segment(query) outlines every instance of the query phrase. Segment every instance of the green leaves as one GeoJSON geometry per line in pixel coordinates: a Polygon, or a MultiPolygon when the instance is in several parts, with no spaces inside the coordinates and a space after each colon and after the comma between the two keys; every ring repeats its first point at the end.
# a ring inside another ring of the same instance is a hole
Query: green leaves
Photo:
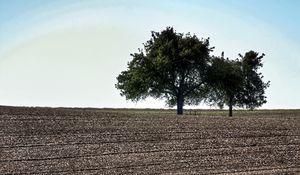
{"type": "Polygon", "coordinates": [[[208,39],[204,40],[200,40],[194,35],[178,33],[171,27],[167,27],[166,29],[160,32],[152,32],[151,38],[144,45],[144,49],[130,55],[134,58],[132,60],[128,65],[128,69],[120,74],[117,78],[118,82],[116,88],[120,89],[122,95],[131,100],[138,100],[150,96],[157,98],[166,98],[166,103],[172,106],[179,102],[175,101],[180,97],[184,100],[193,99],[190,102],[198,103],[199,101],[195,99],[199,98],[201,89],[200,86],[204,84],[204,80],[205,78],[209,60],[210,59],[209,54],[211,50],[208,39]],[[190,94],[198,94],[198,96],[192,95],[190,94]]]}
{"type": "Polygon", "coordinates": [[[209,70],[208,75],[208,82],[211,88],[208,98],[207,103],[218,106],[223,108],[224,104],[229,106],[233,106],[244,107],[249,109],[253,109],[260,106],[265,103],[266,103],[265,90],[269,86],[270,82],[264,83],[262,79],[264,77],[258,71],[259,68],[263,66],[262,63],[263,54],[259,56],[259,54],[253,51],[249,51],[243,56],[239,53],[240,59],[233,60],[225,59],[222,53],[222,57],[213,57],[212,61],[212,65],[209,70]]]}
{"type": "Polygon", "coordinates": [[[243,84],[243,89],[240,94],[239,97],[246,108],[253,109],[260,106],[266,102],[265,89],[269,87],[270,86],[270,82],[268,81],[267,83],[263,82],[263,78],[262,74],[258,72],[258,69],[262,67],[263,66],[262,62],[262,58],[265,56],[264,54],[260,55],[257,53],[253,51],[249,51],[243,56],[241,58],[244,79],[243,84]]]}
{"type": "Polygon", "coordinates": [[[182,108],[184,104],[196,105],[204,100],[210,104],[224,107],[224,105],[243,107],[252,109],[266,103],[266,98],[263,91],[269,86],[269,82],[263,83],[261,73],[258,73],[258,69],[263,66],[262,61],[264,54],[260,55],[253,51],[246,52],[244,56],[240,54],[240,59],[233,60],[225,59],[223,52],[221,57],[209,56],[214,48],[209,46],[209,39],[199,39],[196,35],[177,33],[172,27],[168,27],[160,32],[151,32],[151,38],[144,44],[144,48],[135,53],[131,54],[132,59],[128,64],[128,68],[117,77],[117,81],[116,88],[121,91],[121,95],[126,97],[127,100],[137,101],[145,98],[149,96],[156,98],[164,98],[169,106],[173,106],[177,104],[178,114],[182,114],[182,108]]]}

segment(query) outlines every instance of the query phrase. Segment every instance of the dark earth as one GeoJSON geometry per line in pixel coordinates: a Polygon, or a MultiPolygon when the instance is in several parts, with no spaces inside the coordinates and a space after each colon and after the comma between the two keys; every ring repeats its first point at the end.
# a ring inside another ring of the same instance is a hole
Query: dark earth
{"type": "Polygon", "coordinates": [[[117,109],[43,108],[5,107],[1,106],[0,111],[0,175],[17,174],[66,174],[70,175],[113,174],[239,174],[300,174],[300,110],[275,110],[267,111],[259,110],[250,112],[234,111],[234,117],[226,117],[226,111],[185,111],[186,115],[178,117],[173,110],[133,110],[117,109]]]}

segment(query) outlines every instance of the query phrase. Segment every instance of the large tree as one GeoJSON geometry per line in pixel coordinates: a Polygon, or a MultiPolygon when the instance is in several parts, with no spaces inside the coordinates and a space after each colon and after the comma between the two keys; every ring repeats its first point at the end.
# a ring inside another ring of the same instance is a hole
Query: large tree
{"type": "Polygon", "coordinates": [[[167,27],[166,29],[160,32],[152,32],[151,38],[144,45],[144,49],[139,49],[139,52],[131,54],[132,59],[128,64],[128,69],[122,72],[117,78],[116,88],[121,89],[121,95],[126,97],[126,99],[137,101],[141,99],[144,99],[149,96],[156,98],[164,98],[169,106],[175,106],[177,103],[177,114],[183,114],[183,108],[184,104],[198,104],[206,92],[206,88],[205,83],[207,72],[209,65],[210,55],[209,55],[213,48],[209,46],[209,39],[200,39],[195,35],[178,33],[171,27],[167,27]]]}
{"type": "Polygon", "coordinates": [[[232,110],[233,106],[244,107],[249,109],[253,109],[260,106],[266,102],[265,90],[269,85],[270,82],[263,82],[263,75],[257,70],[263,66],[262,61],[264,54],[260,55],[253,51],[249,51],[243,56],[239,53],[240,59],[233,60],[225,59],[223,53],[221,57],[213,57],[211,61],[212,63],[210,67],[208,73],[208,83],[210,86],[210,92],[208,97],[207,95],[207,100],[209,104],[217,105],[222,108],[226,104],[229,108],[229,116],[232,116],[232,110]]]}

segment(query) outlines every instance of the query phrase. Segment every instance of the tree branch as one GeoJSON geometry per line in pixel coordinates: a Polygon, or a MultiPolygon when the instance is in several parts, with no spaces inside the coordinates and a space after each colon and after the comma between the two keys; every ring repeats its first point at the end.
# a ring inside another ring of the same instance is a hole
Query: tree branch
{"type": "Polygon", "coordinates": [[[188,95],[190,93],[194,90],[198,88],[202,85],[203,85],[203,82],[198,83],[200,84],[190,87],[184,94],[184,96],[188,95]]]}

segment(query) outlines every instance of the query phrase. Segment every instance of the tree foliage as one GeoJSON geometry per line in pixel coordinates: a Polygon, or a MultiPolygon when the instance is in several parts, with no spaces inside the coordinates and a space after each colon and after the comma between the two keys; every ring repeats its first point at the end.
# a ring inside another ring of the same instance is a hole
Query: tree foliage
{"type": "Polygon", "coordinates": [[[266,54],[259,55],[259,53],[252,51],[248,51],[244,56],[240,54],[238,55],[240,56],[243,70],[243,77],[244,79],[242,89],[239,97],[240,101],[240,105],[241,107],[245,107],[249,109],[253,109],[259,107],[263,104],[267,102],[265,94],[265,89],[269,87],[270,85],[270,81],[266,82],[267,83],[263,82],[263,76],[261,72],[258,72],[259,69],[263,67],[262,59],[265,55],[266,54]]]}
{"type": "Polygon", "coordinates": [[[131,54],[132,59],[128,64],[127,70],[121,72],[117,78],[116,88],[121,91],[121,95],[126,97],[127,100],[137,101],[149,97],[164,99],[169,106],[173,106],[177,105],[177,114],[183,114],[183,107],[185,104],[196,105],[204,100],[209,104],[218,106],[222,108],[226,105],[229,106],[229,115],[232,116],[232,110],[233,106],[253,109],[260,106],[266,102],[265,89],[270,86],[270,82],[263,82],[263,77],[259,70],[263,65],[262,60],[264,54],[260,55],[256,52],[250,51],[243,55],[239,54],[239,58],[232,60],[225,58],[223,52],[221,57],[209,56],[213,49],[209,43],[209,39],[199,39],[196,35],[177,33],[172,27],[168,27],[160,32],[152,32],[150,40],[143,44],[143,49],[139,49],[138,52],[131,54]]]}
{"type": "Polygon", "coordinates": [[[207,97],[206,101],[211,104],[216,105],[222,108],[226,105],[229,106],[229,116],[232,116],[232,110],[233,106],[241,107],[251,109],[253,109],[260,106],[266,102],[265,89],[269,86],[270,82],[264,83],[262,74],[257,71],[263,66],[262,61],[264,54],[260,55],[253,51],[249,51],[243,56],[239,53],[240,59],[233,60],[225,59],[223,53],[221,57],[215,57],[211,60],[212,64],[208,72],[208,83],[210,87],[210,93],[207,97]]]}
{"type": "Polygon", "coordinates": [[[152,32],[151,39],[144,44],[144,49],[139,49],[139,52],[131,54],[133,60],[128,63],[128,69],[122,72],[117,78],[118,81],[115,87],[121,90],[121,94],[130,100],[136,101],[150,96],[156,98],[164,98],[169,106],[173,106],[177,104],[177,113],[182,114],[184,104],[198,104],[202,99],[206,91],[207,87],[205,86],[210,59],[210,52],[214,49],[209,46],[209,39],[200,39],[195,35],[178,33],[171,27],[167,27],[166,29],[160,32],[152,32]]]}
{"type": "Polygon", "coordinates": [[[222,53],[222,57],[213,57],[211,66],[208,72],[208,76],[209,78],[207,80],[210,87],[210,92],[208,97],[207,98],[208,102],[218,106],[221,108],[223,108],[225,104],[229,106],[231,112],[232,110],[232,106],[235,106],[239,104],[238,93],[242,88],[242,84],[243,80],[242,71],[241,65],[239,61],[233,60],[225,59],[222,53]]]}

